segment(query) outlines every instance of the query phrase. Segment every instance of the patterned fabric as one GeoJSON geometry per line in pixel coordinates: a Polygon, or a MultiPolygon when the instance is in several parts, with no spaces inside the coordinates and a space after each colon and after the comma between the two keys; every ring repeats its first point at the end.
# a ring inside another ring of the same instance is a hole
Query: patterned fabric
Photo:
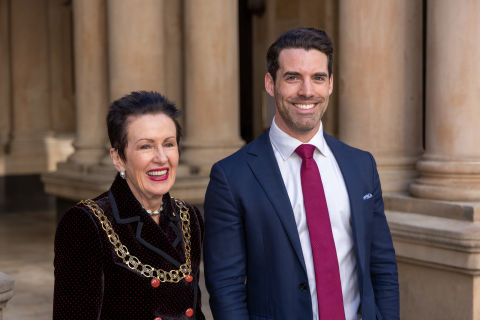
{"type": "MultiPolygon", "coordinates": [[[[88,208],[78,205],[68,210],[58,225],[55,240],[55,283],[53,319],[154,319],[158,317],[165,319],[205,319],[201,309],[200,291],[198,286],[200,258],[204,227],[201,215],[197,208],[190,206],[191,252],[193,281],[189,283],[183,280],[178,283],[161,283],[157,289],[150,285],[151,278],[147,278],[127,267],[116,254],[97,218],[88,208]],[[195,311],[192,317],[188,318],[185,313],[190,307],[195,311]]],[[[185,260],[185,255],[180,218],[172,212],[179,212],[169,194],[163,196],[164,210],[157,225],[143,209],[131,192],[126,181],[117,176],[109,191],[94,199],[111,222],[122,243],[127,247],[131,255],[138,257],[141,262],[163,270],[177,269],[185,260]]]]}

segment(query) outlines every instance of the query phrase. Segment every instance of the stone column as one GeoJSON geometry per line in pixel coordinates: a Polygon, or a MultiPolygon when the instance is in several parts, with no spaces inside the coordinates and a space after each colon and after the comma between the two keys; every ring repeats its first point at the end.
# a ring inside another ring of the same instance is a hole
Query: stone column
{"type": "Polygon", "coordinates": [[[164,39],[164,5],[163,0],[108,0],[109,62],[110,101],[112,101],[133,91],[140,90],[154,90],[164,93],[165,88],[164,39]]]}
{"type": "MultiPolygon", "coordinates": [[[[165,34],[164,44],[163,46],[164,50],[165,78],[164,80],[165,86],[164,92],[169,99],[174,102],[179,109],[183,109],[184,105],[184,96],[183,73],[184,64],[183,33],[183,5],[182,1],[164,1],[164,23],[163,27],[165,34]]],[[[183,128],[183,120],[180,121],[183,128]]]]}
{"type": "MultiPolygon", "coordinates": [[[[115,100],[133,91],[146,90],[153,90],[165,94],[165,76],[166,72],[164,51],[164,0],[107,0],[108,23],[109,65],[110,102],[115,100]]],[[[106,166],[111,166],[112,162],[108,150],[101,163],[106,166]]]]}
{"type": "Polygon", "coordinates": [[[10,55],[9,24],[9,8],[7,0],[0,0],[0,114],[2,115],[0,118],[0,176],[5,174],[5,157],[4,150],[9,140],[9,136],[11,128],[11,90],[10,55]]]}
{"type": "Polygon", "coordinates": [[[480,80],[477,75],[480,68],[480,23],[480,6],[477,1],[467,0],[458,5],[446,0],[441,0],[427,6],[427,37],[426,114],[426,152],[417,165],[421,177],[409,188],[415,197],[445,200],[480,202],[480,80]]]}
{"type": "Polygon", "coordinates": [[[47,168],[47,154],[45,148],[45,139],[50,128],[50,115],[48,111],[50,102],[49,87],[49,73],[47,15],[47,4],[46,0],[31,1],[27,0],[10,1],[11,11],[11,55],[13,114],[13,139],[9,156],[7,160],[7,171],[12,174],[27,174],[44,172],[47,168]]]}
{"type": "Polygon", "coordinates": [[[478,1],[470,0],[455,2],[447,0],[440,0],[427,4],[426,65],[426,151],[417,165],[420,176],[409,188],[414,197],[391,196],[385,198],[385,206],[397,256],[399,270],[401,319],[437,319],[480,320],[480,310],[478,302],[480,298],[480,152],[479,144],[480,130],[479,122],[480,116],[480,81],[478,77],[480,49],[480,7],[478,1]]]}
{"type": "Polygon", "coordinates": [[[74,89],[73,72],[72,24],[72,6],[66,4],[64,0],[48,0],[48,7],[49,41],[48,45],[49,51],[50,79],[50,91],[51,101],[50,105],[51,121],[51,127],[57,135],[68,134],[72,134],[75,129],[74,89]]]}
{"type": "Polygon", "coordinates": [[[75,120],[73,66],[72,8],[71,4],[66,4],[64,0],[47,0],[48,4],[48,43],[44,44],[48,47],[49,67],[49,102],[50,128],[53,134],[45,139],[45,143],[48,156],[48,170],[52,171],[56,169],[59,162],[64,162],[74,151],[72,144],[74,138],[75,124],[75,120]]]}
{"type": "Polygon", "coordinates": [[[410,182],[416,177],[415,164],[422,151],[422,1],[397,1],[393,0],[381,1],[369,0],[365,1],[341,0],[339,7],[339,50],[338,55],[339,72],[335,80],[336,89],[339,93],[339,136],[342,140],[359,148],[372,152],[376,159],[384,192],[393,192],[406,191],[410,182]]]}
{"type": "Polygon", "coordinates": [[[203,1],[184,1],[185,13],[184,23],[186,66],[185,75],[186,99],[184,152],[182,156],[183,161],[202,174],[208,174],[213,163],[237,150],[243,143],[239,135],[239,73],[238,26],[238,6],[237,1],[211,0],[203,1]]]}
{"type": "Polygon", "coordinates": [[[81,165],[89,165],[98,163],[105,154],[106,127],[105,122],[106,112],[108,105],[107,53],[106,44],[106,6],[104,0],[74,0],[73,5],[74,26],[75,78],[76,92],[75,96],[76,110],[76,138],[74,142],[75,152],[69,159],[73,163],[81,165]]]}

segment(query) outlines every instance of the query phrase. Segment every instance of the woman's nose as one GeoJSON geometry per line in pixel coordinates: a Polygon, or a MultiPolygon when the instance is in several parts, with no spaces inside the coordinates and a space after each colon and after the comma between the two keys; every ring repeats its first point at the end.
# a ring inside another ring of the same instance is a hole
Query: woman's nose
{"type": "Polygon", "coordinates": [[[163,147],[160,147],[155,149],[155,160],[159,162],[163,163],[167,162],[167,157],[165,151],[163,147]]]}

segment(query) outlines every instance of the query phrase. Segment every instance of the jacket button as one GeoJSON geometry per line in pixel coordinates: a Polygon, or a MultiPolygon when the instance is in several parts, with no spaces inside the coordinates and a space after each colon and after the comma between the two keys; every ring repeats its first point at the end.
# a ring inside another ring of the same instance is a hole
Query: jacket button
{"type": "Polygon", "coordinates": [[[305,291],[309,288],[308,287],[306,283],[301,283],[299,286],[300,290],[305,291]]]}
{"type": "Polygon", "coordinates": [[[155,288],[156,288],[160,285],[160,281],[159,279],[154,277],[155,278],[152,278],[151,282],[151,286],[155,288]]]}
{"type": "Polygon", "coordinates": [[[185,315],[188,317],[192,317],[194,313],[194,310],[191,308],[189,308],[185,311],[185,315]]]}

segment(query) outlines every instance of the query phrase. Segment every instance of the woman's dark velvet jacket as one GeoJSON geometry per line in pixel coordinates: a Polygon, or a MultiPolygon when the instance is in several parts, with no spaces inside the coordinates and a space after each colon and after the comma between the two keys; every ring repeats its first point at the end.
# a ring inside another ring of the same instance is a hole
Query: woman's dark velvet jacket
{"type": "MultiPolygon", "coordinates": [[[[55,240],[55,278],[53,319],[154,319],[159,316],[164,320],[171,319],[204,319],[200,306],[200,291],[198,286],[200,258],[204,228],[199,210],[189,205],[190,216],[192,273],[194,280],[189,283],[182,279],[178,284],[162,283],[154,289],[149,282],[152,280],[129,268],[116,254],[97,217],[85,206],[78,204],[65,213],[57,228],[55,240]],[[185,313],[188,308],[194,309],[194,315],[190,318],[186,317],[185,313]]],[[[185,262],[185,253],[179,211],[169,194],[165,194],[163,198],[164,209],[160,216],[160,221],[158,225],[143,209],[130,190],[127,183],[117,175],[109,191],[93,199],[103,210],[121,241],[128,249],[130,254],[136,256],[144,264],[148,264],[157,269],[169,270],[176,269],[185,262]],[[172,211],[178,212],[175,217],[172,211]]]]}

